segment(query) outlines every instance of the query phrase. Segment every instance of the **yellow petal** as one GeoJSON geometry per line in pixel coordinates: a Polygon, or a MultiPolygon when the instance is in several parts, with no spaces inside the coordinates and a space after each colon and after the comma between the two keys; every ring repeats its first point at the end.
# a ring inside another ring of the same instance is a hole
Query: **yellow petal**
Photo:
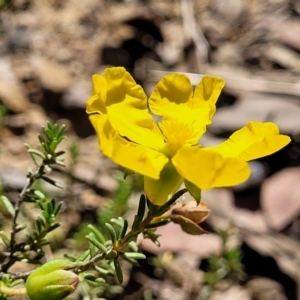
{"type": "Polygon", "coordinates": [[[147,102],[147,98],[141,86],[137,84],[130,74],[125,69],[120,67],[110,68],[105,70],[104,76],[107,83],[107,91],[105,103],[111,124],[114,129],[118,131],[120,135],[125,137],[134,142],[144,145],[153,149],[160,149],[163,144],[163,137],[158,129],[156,124],[148,111],[147,102]]]}
{"type": "Polygon", "coordinates": [[[147,98],[141,86],[137,84],[130,74],[122,67],[114,67],[105,69],[104,76],[107,82],[107,94],[105,102],[106,106],[112,106],[115,104],[119,105],[123,105],[123,102],[126,98],[126,107],[139,109],[147,111],[147,104],[146,102],[147,98]]]}
{"type": "Polygon", "coordinates": [[[113,160],[117,164],[138,173],[155,179],[159,179],[160,172],[168,161],[167,157],[161,153],[141,145],[129,141],[118,134],[111,125],[107,115],[91,114],[90,119],[96,131],[102,153],[113,160]]]}
{"type": "Polygon", "coordinates": [[[211,123],[212,117],[216,110],[216,106],[215,105],[225,84],[225,82],[222,78],[211,76],[204,75],[202,80],[197,86],[194,93],[193,99],[191,99],[192,105],[192,109],[197,110],[198,118],[201,119],[206,119],[207,124],[206,125],[211,123]]]}
{"type": "Polygon", "coordinates": [[[288,144],[291,140],[289,136],[279,134],[279,130],[277,125],[271,122],[264,123],[251,121],[245,126],[241,129],[232,134],[229,139],[219,145],[210,149],[214,149],[224,156],[231,157],[235,157],[245,161],[256,159],[261,157],[269,155],[279,150],[288,144]]]}
{"type": "Polygon", "coordinates": [[[181,184],[183,180],[182,176],[178,173],[170,161],[169,161],[162,170],[160,174],[160,178],[157,180],[152,179],[148,177],[144,177],[144,190],[147,197],[153,205],[161,205],[165,203],[177,190],[181,184]]]}
{"type": "Polygon", "coordinates": [[[155,88],[149,99],[149,107],[152,112],[158,116],[162,116],[164,120],[175,120],[179,123],[193,124],[198,133],[197,138],[199,139],[206,130],[206,125],[211,124],[211,119],[215,111],[215,104],[225,83],[223,79],[211,76],[204,76],[201,82],[197,86],[194,93],[189,78],[183,74],[172,74],[164,76],[155,88]]]}
{"type": "Polygon", "coordinates": [[[177,151],[176,155],[172,159],[173,164],[177,170],[183,177],[197,186],[202,190],[209,189],[215,187],[222,187],[233,186],[246,180],[250,174],[250,169],[247,163],[237,159],[228,157],[222,157],[219,153],[195,146],[196,147],[183,147],[177,151]]]}
{"type": "Polygon", "coordinates": [[[86,110],[88,114],[97,112],[103,114],[107,113],[107,111],[105,105],[106,96],[107,90],[107,84],[106,79],[102,76],[96,74],[92,76],[93,86],[93,95],[87,102],[87,108],[86,110]]]}
{"type": "Polygon", "coordinates": [[[154,90],[149,99],[149,107],[152,113],[159,116],[162,116],[167,119],[172,118],[174,119],[181,116],[186,114],[187,112],[186,108],[193,91],[192,86],[189,79],[186,75],[182,74],[171,74],[163,77],[157,84],[154,90]]]}

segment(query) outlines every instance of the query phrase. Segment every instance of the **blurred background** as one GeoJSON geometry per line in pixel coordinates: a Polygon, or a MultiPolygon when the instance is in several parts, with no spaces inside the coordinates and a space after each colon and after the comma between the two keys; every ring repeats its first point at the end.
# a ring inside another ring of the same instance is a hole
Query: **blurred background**
{"type": "MultiPolygon", "coordinates": [[[[71,299],[198,299],[217,299],[300,300],[300,75],[300,2],[296,0],[120,0],[81,0],[0,0],[0,166],[1,192],[15,200],[25,183],[27,169],[33,165],[23,144],[38,145],[37,136],[48,119],[67,126],[63,148],[66,152],[66,169],[54,170],[57,177],[64,182],[66,189],[62,191],[53,190],[50,186],[40,186],[44,191],[65,202],[61,228],[53,235],[51,247],[48,251],[49,258],[58,257],[66,252],[79,252],[83,249],[87,223],[93,223],[100,227],[110,218],[121,215],[129,216],[133,214],[141,188],[140,178],[134,177],[124,182],[116,166],[100,154],[96,137],[85,112],[86,101],[92,95],[91,74],[102,73],[107,66],[124,66],[149,94],[160,77],[170,72],[183,72],[189,75],[193,84],[198,84],[202,74],[218,75],[226,79],[226,86],[217,104],[219,109],[200,144],[207,146],[219,143],[250,120],[275,122],[283,133],[291,136],[292,142],[276,154],[251,162],[252,176],[247,182],[232,189],[219,189],[202,193],[212,213],[203,226],[210,234],[194,237],[182,232],[178,225],[172,224],[159,229],[161,248],[146,241],[141,246],[149,258],[136,267],[126,269],[126,279],[122,288],[111,286],[95,291],[85,286],[71,299]]],[[[1,230],[6,230],[7,224],[0,219],[1,230]]],[[[14,270],[23,270],[26,266],[18,264],[14,270]]]]}

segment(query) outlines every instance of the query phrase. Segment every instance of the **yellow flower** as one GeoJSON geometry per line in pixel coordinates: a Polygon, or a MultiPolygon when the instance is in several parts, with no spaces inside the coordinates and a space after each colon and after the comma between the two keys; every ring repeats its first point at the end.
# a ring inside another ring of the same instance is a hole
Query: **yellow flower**
{"type": "Polygon", "coordinates": [[[148,101],[144,91],[124,68],[119,67],[105,69],[104,76],[98,75],[93,75],[93,96],[87,101],[87,112],[98,136],[101,150],[103,154],[112,159],[115,163],[145,176],[144,181],[144,187],[146,195],[153,204],[161,205],[175,192],[183,181],[190,192],[199,200],[200,196],[200,191],[215,187],[223,187],[236,185],[246,180],[251,173],[247,161],[274,153],[289,143],[290,137],[280,134],[277,126],[272,123],[250,122],[244,127],[236,132],[226,141],[215,147],[202,148],[198,141],[206,130],[206,126],[211,123],[212,117],[216,109],[215,104],[225,83],[223,79],[211,76],[203,76],[202,80],[196,87],[194,91],[188,77],[182,74],[173,74],[164,76],[156,86],[148,101]]]}

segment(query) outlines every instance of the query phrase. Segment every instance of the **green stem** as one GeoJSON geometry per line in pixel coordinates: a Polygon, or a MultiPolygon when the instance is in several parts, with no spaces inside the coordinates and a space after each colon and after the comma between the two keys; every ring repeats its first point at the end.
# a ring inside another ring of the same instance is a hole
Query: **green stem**
{"type": "Polygon", "coordinates": [[[27,288],[17,288],[19,289],[8,287],[2,283],[0,281],[0,293],[4,294],[8,296],[14,296],[25,295],[27,294],[26,289],[27,288]]]}
{"type": "Polygon", "coordinates": [[[119,251],[127,244],[128,240],[129,240],[133,237],[135,237],[139,234],[143,232],[148,224],[150,224],[154,217],[148,212],[148,214],[146,218],[140,223],[136,230],[132,230],[127,233],[121,240],[117,241],[116,245],[114,246],[114,250],[119,251]]]}
{"type": "Polygon", "coordinates": [[[175,193],[171,199],[160,207],[157,207],[155,211],[148,211],[148,213],[145,219],[141,222],[137,228],[137,229],[129,231],[125,236],[114,245],[113,249],[118,252],[119,251],[125,246],[132,237],[135,237],[146,229],[146,226],[150,224],[154,219],[159,219],[159,215],[163,215],[174,203],[179,197],[187,191],[187,189],[182,189],[175,193]],[[161,211],[161,212],[158,216],[157,213],[161,211]]]}
{"type": "Polygon", "coordinates": [[[35,172],[28,177],[26,185],[23,188],[21,192],[15,205],[15,212],[12,224],[12,228],[10,242],[10,255],[6,263],[2,264],[0,267],[0,271],[8,272],[6,271],[13,265],[16,260],[14,256],[16,244],[15,239],[17,231],[17,221],[19,214],[21,205],[24,201],[26,196],[27,191],[31,188],[35,181],[39,179],[44,173],[45,166],[45,162],[42,162],[44,163],[40,166],[38,168],[35,172]]]}

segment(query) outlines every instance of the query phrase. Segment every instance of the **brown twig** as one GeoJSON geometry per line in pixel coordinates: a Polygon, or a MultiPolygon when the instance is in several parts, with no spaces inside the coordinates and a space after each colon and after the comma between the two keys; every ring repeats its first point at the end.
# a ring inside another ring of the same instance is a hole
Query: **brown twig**
{"type": "Polygon", "coordinates": [[[209,46],[201,30],[197,24],[195,20],[194,13],[193,0],[181,0],[181,7],[183,23],[184,32],[185,36],[189,37],[192,41],[195,47],[196,55],[197,62],[199,71],[203,71],[204,66],[208,63],[208,48],[209,46]]]}

